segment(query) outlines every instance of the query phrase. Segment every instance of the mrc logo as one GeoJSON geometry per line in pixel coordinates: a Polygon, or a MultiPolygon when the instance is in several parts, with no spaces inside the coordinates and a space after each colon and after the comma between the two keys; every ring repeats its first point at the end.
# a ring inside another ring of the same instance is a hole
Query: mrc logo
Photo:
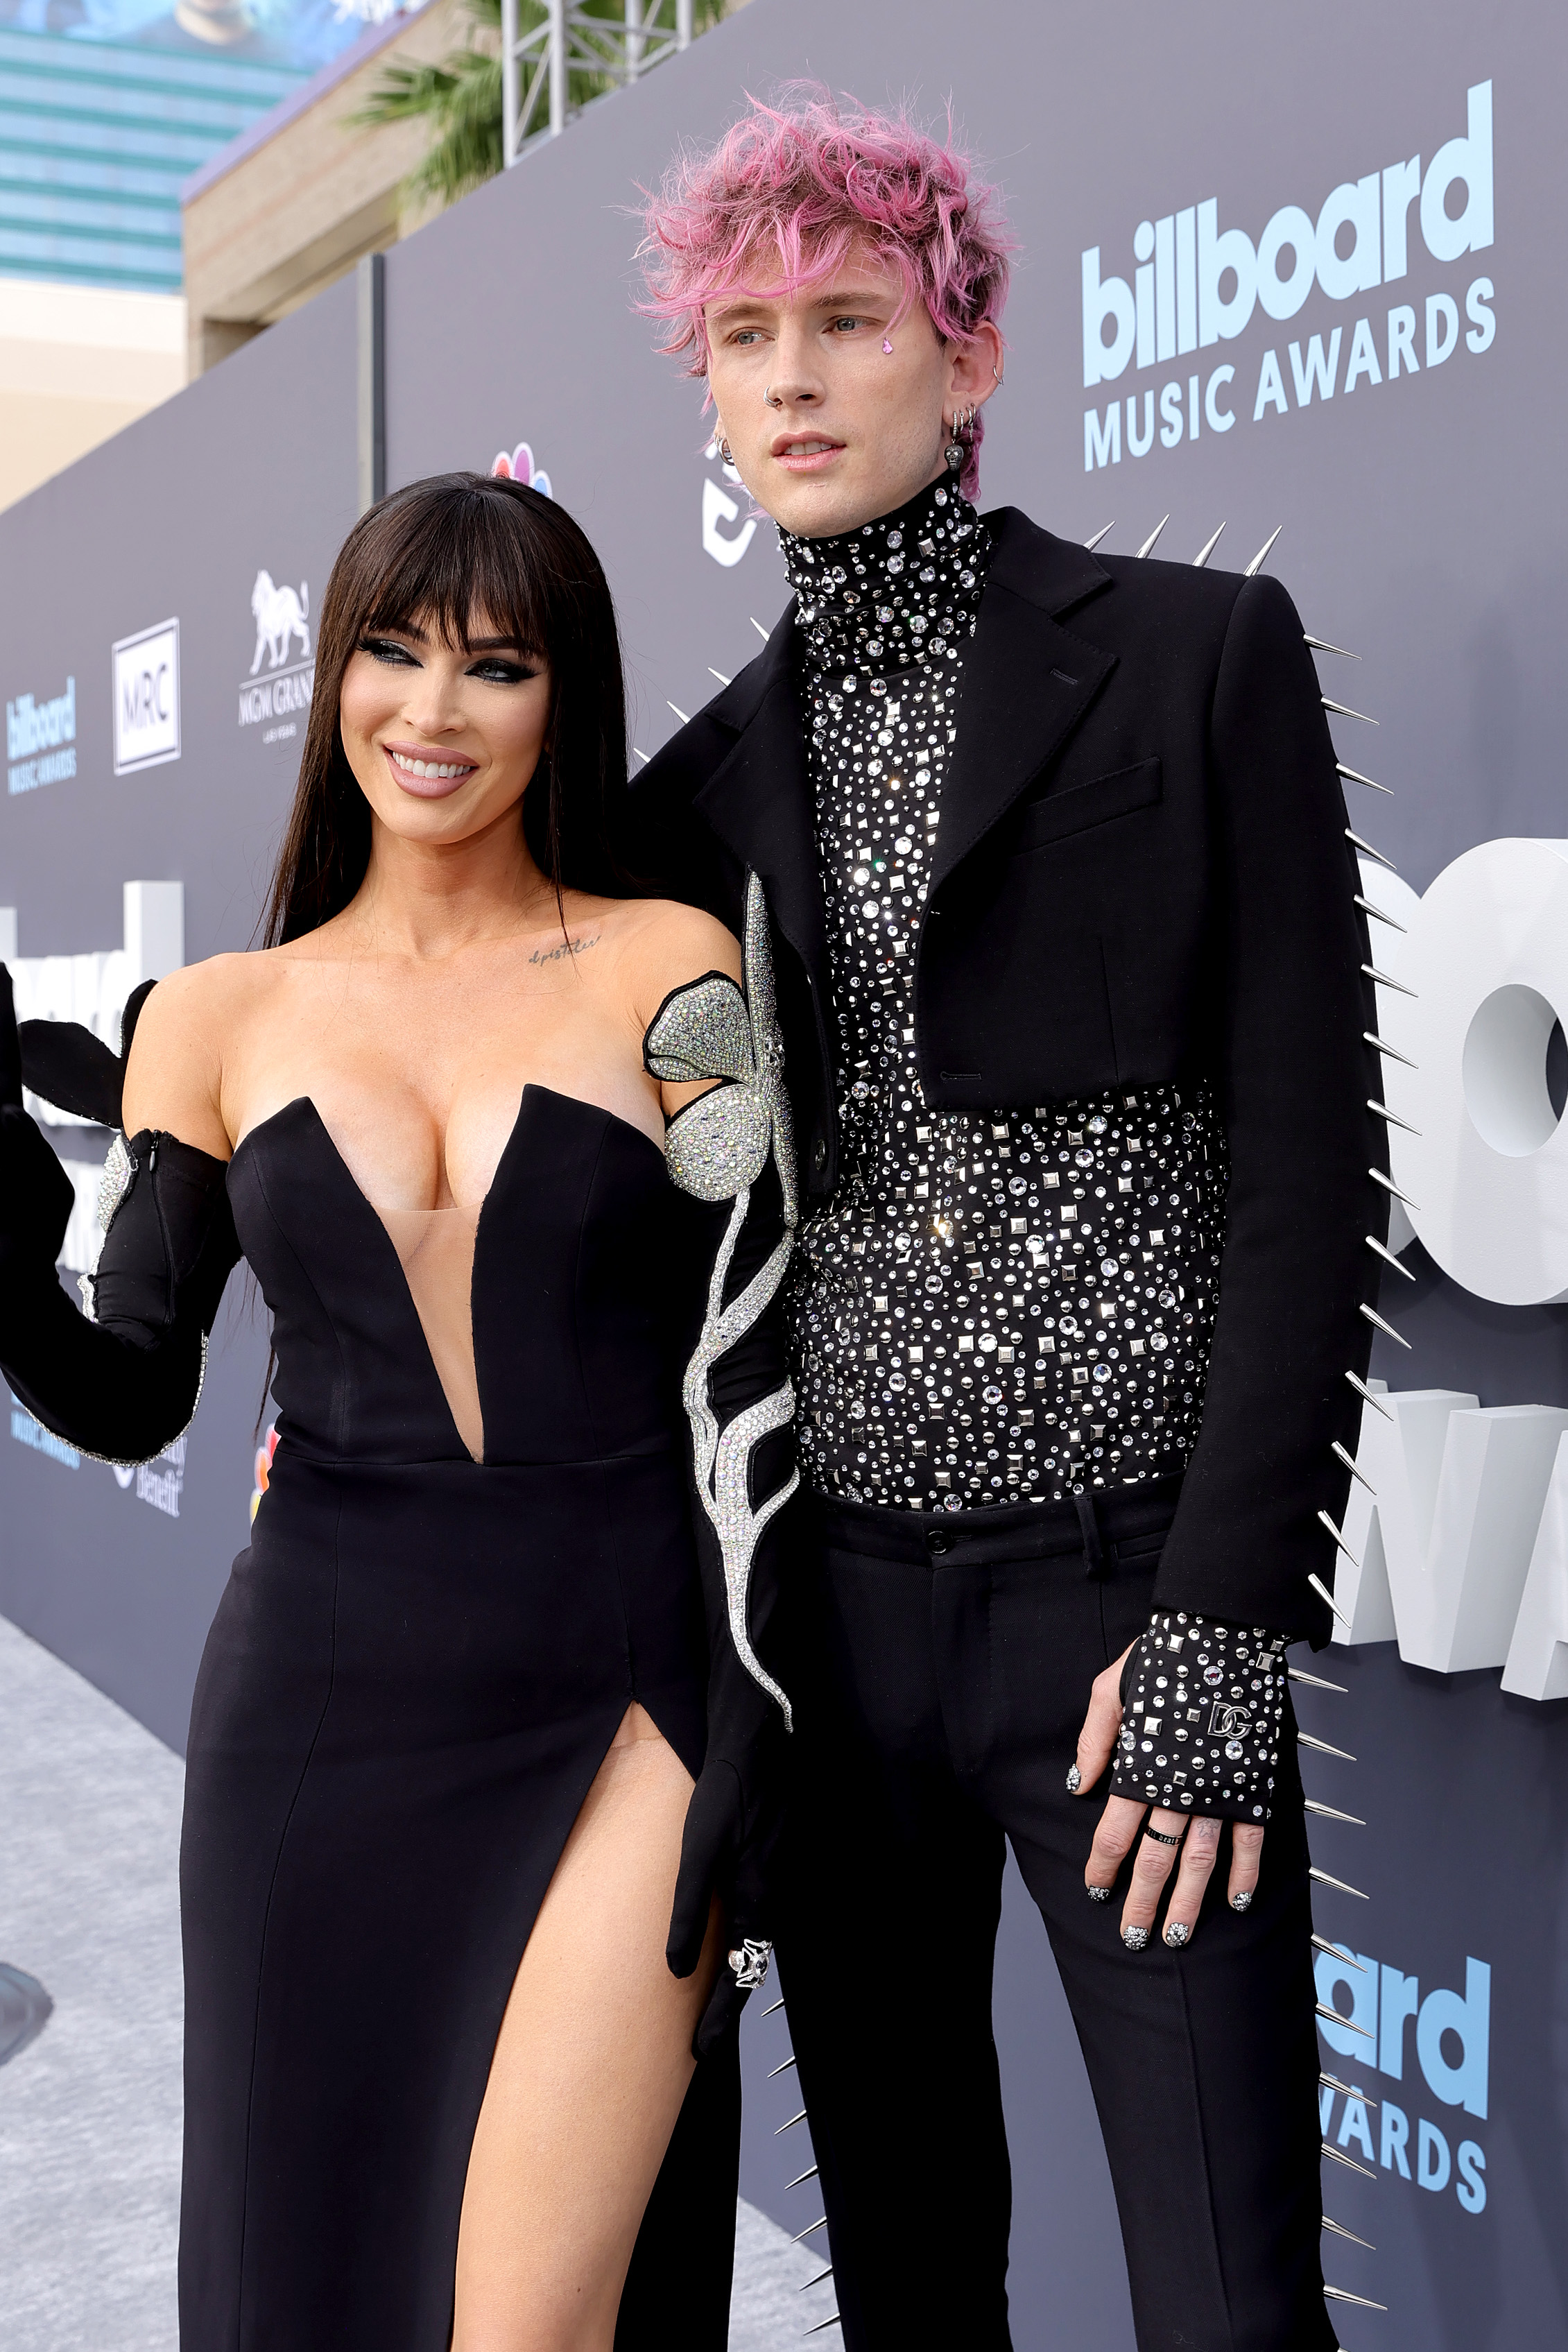
{"type": "MultiPolygon", "coordinates": [[[[1446,266],[1492,247],[1494,233],[1492,85],[1489,79],[1467,91],[1466,131],[1440,144],[1424,167],[1421,154],[1399,159],[1333,188],[1313,212],[1293,202],[1277,206],[1256,236],[1236,224],[1220,228],[1217,198],[1207,198],[1136,226],[1130,277],[1103,273],[1102,247],[1085,248],[1081,258],[1083,383],[1089,389],[1197,356],[1243,336],[1258,314],[1278,324],[1292,321],[1316,289],[1333,304],[1352,304],[1407,277],[1417,237],[1432,259],[1446,266]]],[[[1260,354],[1249,397],[1233,362],[1200,362],[1084,413],[1084,470],[1149,454],[1157,442],[1166,449],[1207,432],[1224,434],[1249,411],[1252,423],[1293,413],[1280,351],[1285,349],[1295,409],[1440,367],[1461,347],[1461,317],[1457,294],[1445,289],[1426,294],[1423,319],[1411,302],[1396,300],[1380,319],[1370,303],[1346,326],[1270,344],[1260,354]]],[[[1473,277],[1463,286],[1465,349],[1482,353],[1496,338],[1490,277],[1473,277]]]]}

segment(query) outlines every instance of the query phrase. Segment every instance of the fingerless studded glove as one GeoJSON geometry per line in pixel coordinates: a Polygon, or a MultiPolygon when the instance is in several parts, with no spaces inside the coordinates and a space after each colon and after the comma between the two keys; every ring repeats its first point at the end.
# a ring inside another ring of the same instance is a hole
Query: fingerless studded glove
{"type": "Polygon", "coordinates": [[[1260,1824],[1269,1820],[1283,1731],[1286,1685],[1286,1636],[1183,1612],[1157,1612],[1129,1654],[1122,1677],[1123,1720],[1111,1792],[1138,1802],[1260,1824]]]}

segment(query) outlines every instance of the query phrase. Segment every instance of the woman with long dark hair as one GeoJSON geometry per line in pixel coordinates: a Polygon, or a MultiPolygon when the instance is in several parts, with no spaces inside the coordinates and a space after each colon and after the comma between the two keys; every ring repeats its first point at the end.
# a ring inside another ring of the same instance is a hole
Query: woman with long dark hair
{"type": "Polygon", "coordinates": [[[214,1622],[193,1700],[183,1860],[188,2045],[180,2310],[183,2352],[572,2352],[725,2342],[736,2165],[735,2013],[765,1969],[772,1756],[789,1704],[761,1662],[771,1597],[766,1529],[788,1491],[790,1397],[770,1312],[795,1219],[764,925],[745,944],[690,908],[616,894],[604,817],[625,780],[624,708],[614,611],[592,548],[559,506],[514,482],[455,474],[398,491],[360,520],[340,551],[321,612],[313,709],[262,948],[172,973],[136,1008],[89,1316],[78,1314],[55,1276],[70,1186],[21,1105],[21,1079],[65,1096],[106,1076],[69,1076],[72,1042],[0,1006],[0,1363],[27,1409],[78,1446],[116,1460],[150,1458],[189,1421],[224,1283],[243,1254],[272,1310],[279,1440],[267,1491],[214,1622]]]}

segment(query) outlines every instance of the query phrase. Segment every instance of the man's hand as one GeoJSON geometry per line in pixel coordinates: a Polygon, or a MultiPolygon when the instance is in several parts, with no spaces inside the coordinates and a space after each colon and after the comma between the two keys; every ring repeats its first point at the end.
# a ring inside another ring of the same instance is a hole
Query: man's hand
{"type": "MultiPolygon", "coordinates": [[[[1221,1820],[1145,1806],[1114,1795],[1109,1798],[1095,1833],[1085,1872],[1085,1886],[1092,1900],[1109,1902],[1122,1864],[1136,1841],[1137,1853],[1121,1920],[1122,1938],[1131,1950],[1144,1950],[1154,1928],[1163,1891],[1176,1868],[1176,1880],[1166,1913],[1163,1939],[1176,1949],[1191,1940],[1218,1849],[1221,1820]]],[[[1121,1681],[1131,1645],[1095,1678],[1068,1785],[1074,1794],[1086,1793],[1103,1774],[1114,1753],[1122,1721],[1121,1681]]],[[[1227,1899],[1234,1910],[1246,1911],[1258,1884],[1264,1829],[1238,1822],[1232,1824],[1232,1852],[1227,1899]]]]}

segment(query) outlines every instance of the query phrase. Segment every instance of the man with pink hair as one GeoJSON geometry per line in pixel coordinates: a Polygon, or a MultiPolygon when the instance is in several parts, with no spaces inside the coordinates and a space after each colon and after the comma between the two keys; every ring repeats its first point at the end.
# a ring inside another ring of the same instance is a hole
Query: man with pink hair
{"type": "Polygon", "coordinates": [[[808,91],[749,110],[712,151],[682,157],[647,208],[648,303],[713,399],[723,449],[778,530],[795,597],[758,659],[664,748],[633,788],[634,856],[735,925],[748,869],[761,877],[778,939],[779,1007],[807,1197],[789,1300],[806,1507],[798,1524],[789,1685],[798,1697],[791,1829],[778,1899],[781,1960],[847,2345],[1006,2347],[1009,2178],[989,2002],[1005,1839],[1051,1934],[1089,2068],[1119,2201],[1140,2344],[1225,2352],[1326,2352],[1308,1860],[1284,1649],[1329,1630],[1322,1601],[1367,1361],[1363,1237],[1380,1232],[1367,946],[1335,760],[1300,620],[1273,582],[1089,552],[1009,510],[976,512],[982,410],[1000,388],[1009,242],[1000,204],[948,141],[808,91]]]}

